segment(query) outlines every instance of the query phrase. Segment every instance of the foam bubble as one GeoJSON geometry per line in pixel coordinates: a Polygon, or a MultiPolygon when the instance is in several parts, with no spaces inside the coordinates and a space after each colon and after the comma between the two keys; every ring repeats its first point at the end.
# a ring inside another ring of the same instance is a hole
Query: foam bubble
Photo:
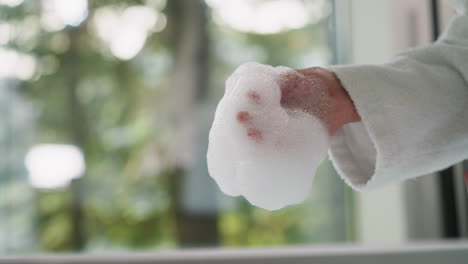
{"type": "Polygon", "coordinates": [[[240,66],[227,80],[225,94],[218,105],[212,127],[210,131],[207,158],[209,172],[223,192],[232,196],[243,196],[254,205],[270,210],[276,210],[288,205],[300,203],[305,200],[309,192],[316,169],[325,158],[329,147],[329,135],[321,121],[310,114],[298,110],[292,111],[281,107],[281,90],[280,86],[286,74],[300,74],[293,70],[285,67],[275,67],[254,63],[247,63],[240,66]]]}

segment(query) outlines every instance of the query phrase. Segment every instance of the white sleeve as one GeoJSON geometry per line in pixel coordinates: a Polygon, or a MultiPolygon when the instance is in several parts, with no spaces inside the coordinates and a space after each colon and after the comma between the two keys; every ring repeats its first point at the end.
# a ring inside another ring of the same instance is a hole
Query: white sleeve
{"type": "MultiPolygon", "coordinates": [[[[353,101],[362,121],[346,125],[332,137],[330,152],[331,159],[342,178],[356,190],[365,190],[377,187],[385,184],[415,177],[442,169],[462,160],[468,158],[468,14],[461,14],[454,18],[446,31],[437,42],[429,46],[411,50],[398,56],[394,61],[381,65],[364,65],[338,66],[330,68],[337,76],[353,101]]],[[[466,5],[467,1],[461,1],[466,5]]]]}

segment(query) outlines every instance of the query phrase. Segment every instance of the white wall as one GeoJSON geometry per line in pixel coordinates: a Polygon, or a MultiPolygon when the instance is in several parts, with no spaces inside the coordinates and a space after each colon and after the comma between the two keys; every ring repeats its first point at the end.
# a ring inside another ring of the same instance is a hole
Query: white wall
{"type": "MultiPolygon", "coordinates": [[[[392,5],[391,0],[350,0],[351,8],[351,63],[364,64],[377,64],[382,63],[390,59],[394,54],[394,38],[393,34],[392,5]]],[[[356,194],[356,234],[358,240],[365,243],[376,242],[398,242],[406,240],[406,229],[402,197],[402,189],[401,185],[391,185],[386,187],[370,192],[356,194]]]]}
{"type": "MultiPolygon", "coordinates": [[[[394,184],[371,192],[355,194],[356,209],[357,207],[355,226],[357,239],[363,243],[386,242],[397,243],[409,240],[430,239],[437,239],[441,237],[442,231],[440,199],[438,192],[439,184],[436,175],[430,175],[400,184],[394,184]]],[[[397,53],[416,46],[432,43],[432,22],[430,0],[348,0],[350,7],[351,63],[364,64],[380,64],[390,59],[397,53]]],[[[439,1],[439,15],[441,29],[445,28],[447,23],[454,14],[452,10],[439,1]]]]}

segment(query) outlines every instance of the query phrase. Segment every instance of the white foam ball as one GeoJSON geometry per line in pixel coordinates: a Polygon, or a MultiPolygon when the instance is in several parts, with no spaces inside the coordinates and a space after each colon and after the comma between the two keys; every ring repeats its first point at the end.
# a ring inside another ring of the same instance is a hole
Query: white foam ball
{"type": "Polygon", "coordinates": [[[275,67],[254,63],[247,63],[242,65],[230,76],[226,82],[225,94],[219,103],[215,114],[215,118],[209,136],[209,143],[207,155],[208,169],[210,174],[224,193],[233,196],[243,196],[254,205],[270,210],[276,210],[288,205],[300,203],[305,200],[309,192],[316,169],[326,157],[329,146],[329,136],[327,131],[320,120],[309,114],[298,111],[292,113],[280,106],[281,94],[280,83],[285,73],[299,74],[293,70],[285,67],[275,67]],[[247,113],[248,121],[239,123],[239,113],[247,113]]]}

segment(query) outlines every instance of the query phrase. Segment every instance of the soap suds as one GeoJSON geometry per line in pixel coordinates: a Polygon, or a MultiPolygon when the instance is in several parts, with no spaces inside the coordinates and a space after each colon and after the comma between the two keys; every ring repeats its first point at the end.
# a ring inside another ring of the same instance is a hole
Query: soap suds
{"type": "Polygon", "coordinates": [[[276,210],[285,206],[302,202],[308,195],[316,169],[325,158],[329,147],[329,134],[319,119],[325,114],[327,105],[327,91],[316,93],[312,102],[304,96],[308,91],[304,89],[310,84],[319,89],[324,86],[318,79],[308,78],[293,70],[285,67],[275,67],[254,63],[247,63],[240,66],[227,80],[225,94],[218,105],[209,137],[209,144],[207,158],[209,173],[215,180],[222,191],[231,196],[243,195],[252,204],[270,210],[276,210]],[[293,105],[320,105],[311,109],[306,107],[292,108],[286,102],[290,103],[293,99],[310,101],[296,101],[293,105]],[[293,85],[286,90],[287,85],[293,85]]]}

